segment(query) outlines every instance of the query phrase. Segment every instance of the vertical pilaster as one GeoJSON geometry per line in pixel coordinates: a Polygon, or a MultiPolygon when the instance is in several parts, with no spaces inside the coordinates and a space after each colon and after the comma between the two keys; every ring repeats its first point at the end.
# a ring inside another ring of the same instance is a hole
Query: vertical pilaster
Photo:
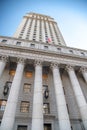
{"type": "Polygon", "coordinates": [[[17,66],[16,71],[12,84],[8,99],[7,103],[3,116],[1,126],[1,130],[13,130],[14,123],[15,119],[16,110],[18,99],[19,92],[22,78],[23,74],[24,66],[24,59],[19,59],[17,66]]]}
{"type": "Polygon", "coordinates": [[[51,67],[52,67],[53,75],[54,85],[55,89],[55,93],[57,106],[58,117],[59,123],[59,130],[71,130],[70,122],[68,113],[66,103],[64,94],[63,89],[63,87],[60,75],[59,69],[57,64],[52,64],[51,67]]]}
{"type": "Polygon", "coordinates": [[[86,130],[87,130],[87,104],[84,96],[79,83],[74,70],[73,67],[69,66],[66,67],[68,72],[69,76],[72,86],[75,96],[79,109],[82,119],[85,129],[86,130]]]}
{"type": "Polygon", "coordinates": [[[5,56],[1,56],[0,59],[0,78],[3,72],[7,61],[7,57],[5,56]]]}
{"type": "Polygon", "coordinates": [[[84,78],[87,84],[87,68],[81,67],[80,70],[81,71],[84,78]]]}
{"type": "Polygon", "coordinates": [[[37,20],[33,19],[32,22],[31,29],[29,37],[29,40],[33,40],[33,36],[35,25],[35,21],[37,20]]]}
{"type": "Polygon", "coordinates": [[[32,121],[32,130],[43,130],[43,101],[42,86],[42,68],[41,61],[36,61],[35,64],[35,73],[34,88],[34,93],[33,102],[33,106],[32,121]]]}

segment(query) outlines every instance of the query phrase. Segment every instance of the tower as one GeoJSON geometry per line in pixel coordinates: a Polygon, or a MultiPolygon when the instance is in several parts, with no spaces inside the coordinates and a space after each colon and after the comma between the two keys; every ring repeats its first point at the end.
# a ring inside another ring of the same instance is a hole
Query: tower
{"type": "Polygon", "coordinates": [[[29,13],[25,15],[22,20],[15,33],[13,36],[14,37],[24,39],[31,40],[39,42],[47,43],[55,45],[66,45],[64,40],[61,34],[61,32],[60,32],[56,22],[55,23],[54,19],[49,16],[39,14],[33,13],[29,13]]]}

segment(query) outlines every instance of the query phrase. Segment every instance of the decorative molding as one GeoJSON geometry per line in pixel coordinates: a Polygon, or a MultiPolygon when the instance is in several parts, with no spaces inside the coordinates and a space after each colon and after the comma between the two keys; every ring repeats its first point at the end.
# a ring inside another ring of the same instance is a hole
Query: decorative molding
{"type": "Polygon", "coordinates": [[[58,69],[59,64],[55,62],[55,63],[52,62],[50,67],[51,69],[56,68],[58,69]]]}
{"type": "Polygon", "coordinates": [[[8,57],[6,56],[1,55],[0,58],[1,61],[7,62],[8,61],[8,57]]]}
{"type": "Polygon", "coordinates": [[[44,61],[40,60],[35,60],[34,65],[37,66],[37,65],[42,66],[42,62],[44,61]]]}
{"type": "Polygon", "coordinates": [[[18,64],[19,63],[25,64],[25,59],[23,58],[18,57],[17,60],[18,64]]]}
{"type": "Polygon", "coordinates": [[[80,67],[79,72],[87,72],[87,68],[83,67],[80,67]]]}
{"type": "Polygon", "coordinates": [[[35,59],[40,60],[42,60],[46,62],[54,62],[62,64],[70,64],[72,66],[80,66],[81,67],[82,66],[87,67],[87,61],[86,60],[82,61],[77,59],[72,58],[74,59],[70,58],[67,58],[67,56],[63,57],[60,56],[60,58],[57,54],[57,56],[52,55],[48,55],[44,53],[44,54],[39,52],[39,53],[34,54],[36,53],[32,51],[33,52],[25,52],[19,51],[12,49],[14,50],[0,50],[1,55],[7,54],[8,56],[13,57],[20,57],[21,59],[21,57],[28,60],[37,60],[35,59]]]}
{"type": "Polygon", "coordinates": [[[68,71],[71,70],[75,69],[74,68],[74,66],[68,65],[67,64],[65,69],[68,71]]]}

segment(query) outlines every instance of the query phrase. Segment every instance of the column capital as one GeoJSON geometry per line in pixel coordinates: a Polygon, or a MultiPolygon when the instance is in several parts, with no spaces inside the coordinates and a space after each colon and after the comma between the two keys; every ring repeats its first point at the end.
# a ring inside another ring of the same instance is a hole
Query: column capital
{"type": "Polygon", "coordinates": [[[85,67],[81,67],[79,70],[79,72],[87,72],[87,68],[85,67]]]}
{"type": "Polygon", "coordinates": [[[37,65],[42,66],[42,62],[44,61],[40,60],[35,60],[34,65],[37,66],[37,65]]]}
{"type": "Polygon", "coordinates": [[[51,63],[51,69],[54,68],[58,68],[59,64],[57,63],[51,63]]]}
{"type": "Polygon", "coordinates": [[[65,69],[68,71],[69,70],[73,70],[74,68],[74,66],[68,65],[67,64],[65,69]]]}
{"type": "Polygon", "coordinates": [[[8,61],[8,57],[6,56],[0,56],[0,60],[6,62],[8,61]]]}
{"type": "Polygon", "coordinates": [[[19,63],[25,64],[25,59],[23,58],[19,58],[18,56],[17,61],[19,63]]]}

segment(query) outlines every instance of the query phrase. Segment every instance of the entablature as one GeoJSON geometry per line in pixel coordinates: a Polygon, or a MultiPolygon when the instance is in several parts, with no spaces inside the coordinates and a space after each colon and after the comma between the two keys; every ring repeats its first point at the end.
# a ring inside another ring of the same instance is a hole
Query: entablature
{"type": "Polygon", "coordinates": [[[0,37],[0,54],[3,55],[9,56],[12,57],[22,57],[27,59],[36,60],[36,59],[43,60],[45,62],[57,62],[63,64],[61,63],[66,64],[68,64],[80,66],[87,66],[87,51],[85,50],[77,49],[75,48],[71,48],[63,46],[54,45],[41,43],[40,42],[36,42],[28,41],[10,37],[0,37]],[[72,49],[73,53],[70,52],[71,49],[72,49]],[[49,48],[44,48],[46,46],[49,48]],[[83,52],[83,54],[80,53],[83,52]],[[2,41],[4,40],[5,42],[2,41]],[[58,49],[59,48],[61,49],[58,49]]]}

